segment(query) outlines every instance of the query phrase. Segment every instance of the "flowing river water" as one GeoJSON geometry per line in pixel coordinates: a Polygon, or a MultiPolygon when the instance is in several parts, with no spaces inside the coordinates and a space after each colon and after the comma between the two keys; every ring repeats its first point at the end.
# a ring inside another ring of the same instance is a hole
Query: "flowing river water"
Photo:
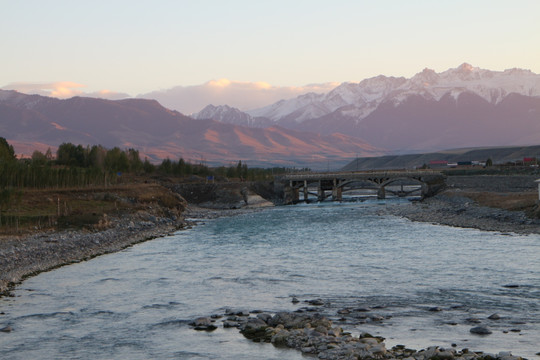
{"type": "Polygon", "coordinates": [[[308,305],[304,301],[321,298],[325,304],[318,310],[331,315],[344,308],[366,308],[368,317],[357,322],[345,322],[341,325],[356,335],[363,331],[385,336],[387,348],[400,343],[419,350],[434,345],[492,352],[507,351],[532,359],[540,349],[540,236],[524,236],[432,225],[378,214],[386,202],[369,201],[360,203],[297,205],[202,221],[194,228],[137,245],[120,252],[64,267],[27,279],[14,291],[15,297],[0,299],[0,328],[8,325],[14,330],[0,334],[0,359],[304,359],[299,352],[251,342],[240,335],[237,329],[218,328],[215,332],[196,332],[187,324],[196,317],[224,313],[226,308],[269,311],[292,311],[308,305]],[[478,336],[468,331],[479,323],[491,329],[492,335],[478,336]],[[488,320],[493,313],[501,315],[499,320],[488,320]],[[297,297],[301,302],[293,305],[291,297],[297,297]]]}

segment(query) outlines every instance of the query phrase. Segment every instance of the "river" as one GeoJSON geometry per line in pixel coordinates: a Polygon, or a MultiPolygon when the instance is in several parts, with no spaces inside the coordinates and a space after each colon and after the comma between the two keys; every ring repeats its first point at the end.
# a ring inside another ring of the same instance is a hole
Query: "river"
{"type": "Polygon", "coordinates": [[[0,299],[0,328],[9,325],[14,331],[0,334],[0,358],[8,359],[305,359],[299,352],[251,342],[243,338],[236,329],[219,329],[213,332],[196,332],[187,324],[196,317],[224,313],[227,308],[269,311],[289,311],[308,306],[305,301],[320,298],[326,304],[318,309],[330,315],[343,308],[364,307],[369,316],[355,323],[347,321],[340,325],[357,335],[363,331],[386,337],[387,348],[397,344],[419,349],[435,345],[491,352],[510,351],[515,355],[535,358],[540,346],[540,236],[521,236],[411,222],[402,218],[379,215],[380,208],[392,202],[338,203],[289,206],[210,220],[202,220],[193,228],[131,247],[123,251],[64,267],[27,279],[14,291],[15,297],[0,299]],[[468,331],[478,323],[491,328],[492,335],[478,336],[468,331]],[[499,320],[487,319],[494,313],[501,315],[499,320]],[[297,297],[301,302],[293,305],[291,297],[297,297]]]}

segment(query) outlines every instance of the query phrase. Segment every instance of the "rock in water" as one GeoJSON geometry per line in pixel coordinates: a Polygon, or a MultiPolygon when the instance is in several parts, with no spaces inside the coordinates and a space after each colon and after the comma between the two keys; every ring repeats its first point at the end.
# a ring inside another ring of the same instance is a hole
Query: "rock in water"
{"type": "Polygon", "coordinates": [[[474,327],[470,329],[470,333],[476,334],[479,335],[488,335],[493,333],[486,327],[480,326],[477,327],[474,327]]]}
{"type": "Polygon", "coordinates": [[[8,325],[9,326],[6,326],[0,329],[0,332],[3,332],[8,333],[14,330],[13,329],[12,327],[8,325]]]}
{"type": "Polygon", "coordinates": [[[218,328],[214,325],[212,319],[208,317],[200,317],[189,323],[189,325],[193,326],[195,330],[202,331],[212,331],[218,328]]]}

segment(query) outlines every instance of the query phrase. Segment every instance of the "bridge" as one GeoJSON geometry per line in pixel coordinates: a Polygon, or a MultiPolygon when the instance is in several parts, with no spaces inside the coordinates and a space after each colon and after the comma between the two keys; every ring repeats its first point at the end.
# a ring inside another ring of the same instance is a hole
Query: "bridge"
{"type": "Polygon", "coordinates": [[[377,199],[385,199],[387,192],[399,197],[412,196],[416,195],[422,198],[433,195],[445,187],[445,177],[441,172],[426,170],[402,171],[390,171],[346,172],[324,173],[308,173],[283,175],[275,177],[275,182],[280,182],[284,189],[284,200],[286,204],[296,203],[300,201],[300,194],[303,194],[303,201],[308,202],[309,195],[316,196],[318,202],[330,197],[335,201],[342,201],[344,192],[366,189],[377,191],[377,199]]]}

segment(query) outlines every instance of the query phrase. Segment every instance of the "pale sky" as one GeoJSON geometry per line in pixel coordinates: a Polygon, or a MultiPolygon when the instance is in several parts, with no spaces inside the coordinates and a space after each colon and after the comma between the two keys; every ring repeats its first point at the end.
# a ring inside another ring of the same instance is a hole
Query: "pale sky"
{"type": "Polygon", "coordinates": [[[540,0],[497,1],[493,0],[360,1],[276,0],[266,1],[246,0],[151,1],[97,0],[92,1],[28,0],[22,1],[0,0],[1,11],[0,20],[0,88],[15,83],[67,84],[88,93],[97,93],[104,90],[135,95],[178,86],[196,85],[223,78],[244,82],[263,82],[276,86],[296,86],[333,82],[357,81],[379,75],[409,77],[427,67],[440,72],[467,62],[477,67],[494,70],[518,67],[540,73],[540,0]]]}

